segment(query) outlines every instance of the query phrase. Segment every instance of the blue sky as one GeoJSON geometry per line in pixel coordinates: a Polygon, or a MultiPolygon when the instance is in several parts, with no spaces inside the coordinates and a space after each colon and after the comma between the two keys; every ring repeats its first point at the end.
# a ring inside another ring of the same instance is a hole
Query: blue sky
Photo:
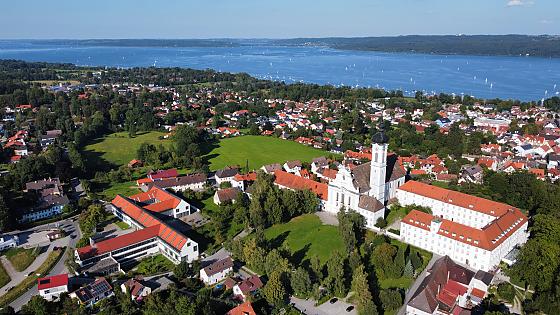
{"type": "Polygon", "coordinates": [[[0,38],[6,39],[23,38],[249,38],[279,38],[345,36],[373,36],[419,34],[560,34],[560,1],[556,0],[163,0],[159,1],[133,0],[97,0],[93,1],[69,0],[46,1],[42,0],[17,0],[4,3],[0,12],[0,38]]]}

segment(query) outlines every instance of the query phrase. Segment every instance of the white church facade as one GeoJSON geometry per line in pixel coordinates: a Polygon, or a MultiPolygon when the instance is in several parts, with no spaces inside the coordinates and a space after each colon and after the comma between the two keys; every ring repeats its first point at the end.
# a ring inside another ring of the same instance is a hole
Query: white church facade
{"type": "Polygon", "coordinates": [[[388,140],[383,131],[383,129],[372,138],[372,161],[355,167],[351,169],[347,166],[341,164],[335,179],[330,181],[328,185],[328,199],[325,204],[325,211],[336,215],[341,208],[354,210],[362,215],[365,219],[367,228],[373,229],[380,218],[384,218],[385,214],[385,206],[388,201],[395,197],[397,188],[404,184],[406,172],[398,162],[398,157],[394,154],[388,154],[388,140]]]}

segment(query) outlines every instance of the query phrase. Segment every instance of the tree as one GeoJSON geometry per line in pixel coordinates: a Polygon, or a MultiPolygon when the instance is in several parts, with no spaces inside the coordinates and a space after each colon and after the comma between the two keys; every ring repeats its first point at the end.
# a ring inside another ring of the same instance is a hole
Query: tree
{"type": "Polygon", "coordinates": [[[285,287],[282,281],[282,276],[280,272],[276,271],[269,275],[269,279],[263,289],[263,293],[267,301],[271,304],[278,306],[283,305],[287,299],[288,295],[285,287]]]}
{"type": "Polygon", "coordinates": [[[175,276],[179,279],[183,279],[187,277],[188,277],[190,270],[188,263],[185,261],[184,261],[175,266],[175,267],[173,271],[175,276]]]}
{"type": "Polygon", "coordinates": [[[515,296],[516,292],[514,287],[510,283],[504,282],[500,283],[497,287],[497,292],[500,297],[501,298],[508,302],[513,303],[515,296]]]}
{"type": "Polygon", "coordinates": [[[297,268],[291,275],[290,282],[292,290],[293,290],[295,295],[301,297],[307,297],[312,289],[312,283],[309,274],[309,272],[302,267],[297,268]]]}
{"type": "Polygon", "coordinates": [[[288,260],[281,255],[277,249],[273,249],[267,254],[264,266],[266,274],[270,274],[276,271],[281,272],[288,272],[291,270],[291,266],[288,260]]]}
{"type": "Polygon", "coordinates": [[[327,275],[326,282],[328,290],[337,296],[342,297],[346,296],[345,278],[345,274],[344,270],[345,264],[345,259],[338,251],[331,255],[331,256],[327,262],[327,275]]]}
{"type": "Polygon", "coordinates": [[[28,302],[27,304],[23,306],[21,311],[23,314],[30,315],[48,315],[52,314],[49,311],[48,306],[48,302],[40,296],[38,295],[34,295],[28,302]]]}
{"type": "Polygon", "coordinates": [[[382,244],[377,246],[374,250],[371,256],[371,259],[376,270],[377,274],[380,279],[385,279],[389,277],[391,272],[390,270],[393,264],[393,257],[396,255],[397,251],[395,247],[387,243],[382,244]]]}
{"type": "Polygon", "coordinates": [[[417,251],[413,250],[412,250],[409,255],[409,259],[414,269],[415,270],[419,270],[417,269],[421,268],[423,263],[422,258],[417,251]]]}
{"type": "Polygon", "coordinates": [[[9,227],[10,219],[10,213],[8,208],[5,203],[4,198],[0,193],[0,231],[4,231],[5,230],[9,227]]]}
{"type": "Polygon", "coordinates": [[[356,295],[356,302],[359,314],[377,314],[377,311],[373,302],[373,298],[369,287],[368,276],[363,265],[359,265],[354,272],[351,286],[356,295]]]}
{"type": "Polygon", "coordinates": [[[414,276],[414,268],[411,262],[411,260],[408,260],[404,268],[403,272],[403,276],[411,278],[414,276]]]}
{"type": "Polygon", "coordinates": [[[346,246],[347,252],[351,252],[360,245],[363,240],[365,233],[365,220],[363,216],[353,210],[345,211],[342,208],[338,213],[337,217],[339,222],[339,231],[346,246]]]}
{"type": "Polygon", "coordinates": [[[310,259],[310,265],[312,272],[312,277],[314,280],[314,282],[320,282],[323,280],[324,276],[323,271],[324,267],[317,256],[312,256],[310,259]]]}
{"type": "Polygon", "coordinates": [[[381,290],[379,297],[383,306],[383,309],[386,311],[397,310],[402,304],[402,296],[400,292],[397,290],[389,289],[387,290],[381,290]]]}

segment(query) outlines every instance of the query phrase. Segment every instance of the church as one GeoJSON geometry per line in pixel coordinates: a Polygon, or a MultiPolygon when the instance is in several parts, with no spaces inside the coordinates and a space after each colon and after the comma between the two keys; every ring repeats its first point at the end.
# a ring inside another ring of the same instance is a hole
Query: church
{"type": "Polygon", "coordinates": [[[404,169],[398,162],[398,158],[396,154],[388,154],[388,138],[385,134],[382,125],[380,131],[373,136],[372,141],[372,153],[371,162],[362,164],[351,169],[348,166],[341,164],[335,179],[329,182],[328,187],[328,199],[325,204],[325,211],[335,214],[342,208],[354,210],[362,215],[366,220],[366,228],[373,229],[379,218],[384,218],[385,214],[385,206],[390,199],[395,198],[397,188],[404,184],[406,173],[404,169]]]}

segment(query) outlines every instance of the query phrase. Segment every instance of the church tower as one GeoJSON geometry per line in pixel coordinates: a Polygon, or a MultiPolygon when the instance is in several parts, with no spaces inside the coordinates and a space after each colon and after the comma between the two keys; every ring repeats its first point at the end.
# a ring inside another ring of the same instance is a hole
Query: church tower
{"type": "Polygon", "coordinates": [[[379,201],[384,204],[385,202],[385,183],[387,162],[388,138],[384,132],[384,125],[381,123],[379,132],[374,135],[372,139],[372,158],[370,168],[370,190],[369,195],[376,198],[379,201]]]}

